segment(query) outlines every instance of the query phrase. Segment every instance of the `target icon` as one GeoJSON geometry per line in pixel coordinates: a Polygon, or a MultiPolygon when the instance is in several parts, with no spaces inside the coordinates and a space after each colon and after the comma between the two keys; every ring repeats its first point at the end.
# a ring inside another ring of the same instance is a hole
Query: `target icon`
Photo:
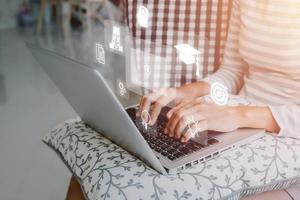
{"type": "Polygon", "coordinates": [[[211,85],[210,94],[210,96],[214,102],[216,104],[220,106],[226,105],[228,102],[229,96],[227,87],[220,83],[216,82],[211,85]]]}

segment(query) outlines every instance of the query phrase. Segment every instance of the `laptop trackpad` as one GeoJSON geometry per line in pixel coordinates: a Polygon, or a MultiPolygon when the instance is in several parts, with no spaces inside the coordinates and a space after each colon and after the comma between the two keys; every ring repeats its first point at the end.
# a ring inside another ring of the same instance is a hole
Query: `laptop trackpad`
{"type": "Polygon", "coordinates": [[[203,131],[203,132],[196,134],[198,135],[194,138],[192,140],[204,146],[207,146],[208,142],[208,131],[203,131]]]}

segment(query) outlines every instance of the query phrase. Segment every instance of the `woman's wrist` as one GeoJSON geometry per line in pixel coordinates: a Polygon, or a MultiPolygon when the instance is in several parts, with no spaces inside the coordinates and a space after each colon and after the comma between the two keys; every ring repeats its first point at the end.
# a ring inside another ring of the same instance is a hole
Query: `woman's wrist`
{"type": "Polygon", "coordinates": [[[244,107],[246,106],[235,106],[237,107],[232,107],[230,108],[234,110],[235,117],[236,115],[236,120],[239,128],[241,128],[250,127],[249,118],[249,116],[247,112],[248,110],[244,107]]]}
{"type": "Polygon", "coordinates": [[[270,132],[279,132],[280,128],[277,123],[272,114],[272,113],[268,107],[264,107],[246,106],[238,106],[234,108],[237,118],[238,127],[243,128],[260,128],[265,129],[270,132]]]}
{"type": "Polygon", "coordinates": [[[197,82],[189,84],[176,88],[177,96],[181,98],[194,98],[202,96],[209,94],[210,87],[209,83],[202,81],[198,81],[200,82],[197,82]]]}

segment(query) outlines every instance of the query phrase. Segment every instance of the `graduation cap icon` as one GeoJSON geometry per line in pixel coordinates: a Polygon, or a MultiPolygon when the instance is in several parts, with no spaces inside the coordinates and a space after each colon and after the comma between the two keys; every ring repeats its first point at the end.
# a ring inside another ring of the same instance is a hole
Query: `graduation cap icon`
{"type": "Polygon", "coordinates": [[[180,60],[186,64],[188,65],[196,63],[197,59],[197,58],[201,53],[201,52],[191,46],[187,44],[179,44],[181,45],[176,45],[174,46],[176,49],[179,56],[179,60],[180,60]]]}
{"type": "Polygon", "coordinates": [[[200,76],[200,65],[199,56],[202,52],[199,51],[191,46],[187,44],[182,44],[178,45],[173,46],[176,48],[179,60],[180,60],[184,63],[188,65],[195,64],[196,62],[196,67],[197,67],[196,71],[196,75],[199,76],[200,76]]]}

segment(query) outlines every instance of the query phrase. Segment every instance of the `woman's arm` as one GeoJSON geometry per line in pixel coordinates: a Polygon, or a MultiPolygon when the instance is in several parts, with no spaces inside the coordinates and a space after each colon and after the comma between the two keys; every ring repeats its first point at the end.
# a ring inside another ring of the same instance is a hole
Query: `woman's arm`
{"type": "Polygon", "coordinates": [[[238,116],[238,127],[243,128],[247,127],[250,128],[259,128],[266,129],[268,132],[279,133],[280,129],[280,128],[271,111],[269,107],[265,107],[245,106],[238,106],[240,107],[232,108],[237,110],[236,112],[238,116]]]}
{"type": "Polygon", "coordinates": [[[271,111],[273,116],[277,123],[280,128],[280,130],[278,134],[280,136],[286,136],[291,137],[300,138],[300,105],[294,105],[290,104],[292,105],[281,105],[269,106],[270,111],[271,111]]]}
{"type": "Polygon", "coordinates": [[[241,24],[240,13],[240,0],[233,0],[233,6],[229,26],[228,34],[225,47],[224,52],[222,63],[219,68],[219,70],[205,78],[201,81],[182,86],[183,87],[178,88],[179,93],[181,93],[190,97],[197,97],[207,95],[209,92],[210,87],[210,83],[217,82],[221,83],[227,87],[230,93],[237,94],[240,90],[244,83],[243,80],[244,75],[248,72],[248,65],[241,57],[239,50],[239,41],[241,24]]]}
{"type": "Polygon", "coordinates": [[[263,128],[270,132],[277,133],[278,136],[300,137],[300,105],[283,105],[279,106],[257,107],[247,106],[237,107],[238,113],[240,123],[239,127],[263,128]]]}
{"type": "Polygon", "coordinates": [[[228,88],[229,93],[236,94],[240,91],[241,88],[244,84],[244,76],[248,70],[248,65],[242,58],[240,54],[240,48],[239,42],[241,27],[241,15],[240,0],[234,0],[233,3],[228,33],[225,47],[224,52],[222,63],[220,66],[219,70],[205,78],[204,81],[211,83],[218,82],[224,85],[228,88]]]}
{"type": "Polygon", "coordinates": [[[283,136],[299,138],[300,136],[300,105],[281,105],[277,106],[259,107],[245,106],[237,107],[237,112],[236,112],[239,117],[239,127],[263,128],[270,132],[275,133],[279,136],[283,136]]]}
{"type": "Polygon", "coordinates": [[[280,133],[282,130],[273,115],[269,107],[241,106],[218,106],[212,103],[203,103],[200,99],[196,99],[179,105],[172,109],[167,115],[169,119],[165,129],[165,133],[171,137],[175,137],[179,139],[183,142],[187,141],[193,137],[193,132],[200,132],[208,130],[218,131],[223,132],[228,132],[233,131],[240,128],[256,128],[265,129],[269,132],[276,133],[280,133]],[[191,123],[191,129],[186,130],[187,123],[191,123]]]}
{"type": "Polygon", "coordinates": [[[239,42],[241,21],[240,16],[240,0],[233,0],[233,6],[229,26],[228,34],[225,47],[224,52],[222,63],[218,71],[210,75],[201,81],[186,85],[178,88],[179,95],[181,93],[185,97],[196,97],[203,96],[209,94],[210,87],[210,83],[217,82],[221,83],[227,87],[230,93],[237,94],[240,90],[244,83],[243,78],[245,74],[248,70],[248,64],[241,58],[239,50],[239,42]]]}

